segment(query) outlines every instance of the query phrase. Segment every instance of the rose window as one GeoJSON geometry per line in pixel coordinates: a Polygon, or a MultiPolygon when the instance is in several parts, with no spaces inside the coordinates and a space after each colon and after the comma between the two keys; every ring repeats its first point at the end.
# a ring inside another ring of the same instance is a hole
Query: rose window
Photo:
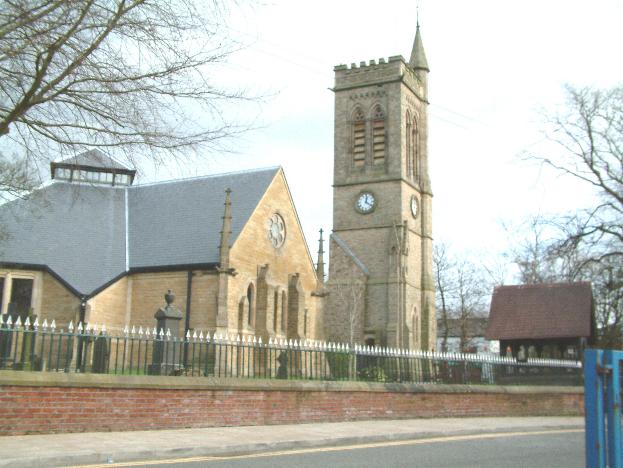
{"type": "Polygon", "coordinates": [[[285,223],[282,217],[278,214],[274,214],[269,220],[269,224],[268,235],[269,239],[274,247],[277,248],[283,245],[286,235],[285,223]]]}

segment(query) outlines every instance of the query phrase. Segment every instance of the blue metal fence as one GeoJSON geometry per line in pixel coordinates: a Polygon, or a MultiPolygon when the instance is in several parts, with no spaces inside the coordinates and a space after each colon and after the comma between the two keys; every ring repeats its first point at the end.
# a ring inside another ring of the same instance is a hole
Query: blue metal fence
{"type": "Polygon", "coordinates": [[[585,374],[584,379],[585,383],[586,451],[586,464],[588,468],[623,468],[623,458],[621,432],[621,364],[623,360],[623,351],[590,349],[585,351],[585,360],[584,364],[585,374]]]}

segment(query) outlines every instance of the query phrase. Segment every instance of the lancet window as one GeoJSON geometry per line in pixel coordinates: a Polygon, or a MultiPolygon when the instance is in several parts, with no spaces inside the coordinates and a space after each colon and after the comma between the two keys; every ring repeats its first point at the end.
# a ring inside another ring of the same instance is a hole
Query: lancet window
{"type": "Polygon", "coordinates": [[[364,114],[360,108],[356,108],[353,114],[353,162],[355,167],[362,167],[365,165],[366,155],[366,146],[365,142],[366,132],[366,123],[364,114]]]}
{"type": "Polygon", "coordinates": [[[285,291],[282,292],[281,303],[281,329],[282,333],[287,334],[287,296],[285,292],[285,291]]]}
{"type": "Polygon", "coordinates": [[[411,116],[408,110],[405,117],[406,125],[405,140],[406,156],[405,158],[406,162],[406,171],[407,177],[411,177],[413,172],[412,163],[413,163],[411,150],[412,146],[412,125],[411,116]]]}
{"type": "Polygon", "coordinates": [[[378,165],[385,164],[385,115],[379,104],[373,108],[371,123],[372,129],[372,148],[373,164],[378,165]]]}
{"type": "Polygon", "coordinates": [[[419,137],[419,131],[416,118],[412,119],[411,132],[411,158],[412,162],[411,165],[412,169],[411,176],[415,181],[419,176],[420,172],[420,168],[419,145],[420,144],[419,137]]]}
{"type": "Polygon", "coordinates": [[[249,284],[248,288],[247,289],[247,299],[248,305],[247,303],[248,311],[248,325],[251,326],[253,325],[253,314],[254,310],[253,306],[254,296],[254,291],[253,284],[249,284]]]}
{"type": "Polygon", "coordinates": [[[279,295],[278,291],[274,291],[273,302],[273,329],[276,333],[278,329],[278,319],[279,295]]]}

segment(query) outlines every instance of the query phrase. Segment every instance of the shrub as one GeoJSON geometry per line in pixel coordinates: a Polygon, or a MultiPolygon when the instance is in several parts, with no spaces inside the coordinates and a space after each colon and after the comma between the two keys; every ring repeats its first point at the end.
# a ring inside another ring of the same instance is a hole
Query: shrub
{"type": "Polygon", "coordinates": [[[332,352],[326,352],[326,358],[328,362],[332,378],[339,380],[342,379],[349,379],[349,374],[350,354],[346,353],[332,352]]]}
{"type": "Polygon", "coordinates": [[[359,379],[364,381],[385,382],[387,381],[387,376],[385,371],[382,367],[376,366],[369,367],[362,369],[359,373],[359,379]]]}

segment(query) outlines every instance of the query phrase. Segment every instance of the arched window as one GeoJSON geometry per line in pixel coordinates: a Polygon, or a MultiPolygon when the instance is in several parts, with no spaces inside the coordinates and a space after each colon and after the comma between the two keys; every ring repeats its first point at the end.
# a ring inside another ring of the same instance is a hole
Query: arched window
{"type": "Polygon", "coordinates": [[[412,176],[415,181],[420,173],[419,142],[420,144],[419,135],[419,131],[416,118],[414,118],[412,122],[412,135],[411,139],[412,143],[412,176]]]}
{"type": "Polygon", "coordinates": [[[252,282],[248,287],[247,291],[248,313],[248,326],[252,326],[254,322],[253,311],[254,313],[254,306],[253,308],[254,300],[254,290],[252,282]]]}
{"type": "Polygon", "coordinates": [[[376,105],[373,110],[372,115],[372,145],[373,165],[380,165],[385,163],[385,115],[380,105],[376,105]]]}
{"type": "Polygon", "coordinates": [[[419,317],[417,311],[417,307],[413,307],[412,318],[412,324],[413,342],[412,346],[417,348],[419,341],[419,332],[420,334],[419,325],[419,317]]]}
{"type": "Polygon", "coordinates": [[[353,128],[353,163],[355,167],[363,167],[365,164],[366,155],[365,146],[365,118],[364,114],[360,108],[356,108],[353,114],[352,122],[353,128]]]}
{"type": "Polygon", "coordinates": [[[275,289],[273,301],[274,299],[273,310],[273,329],[276,333],[278,329],[278,308],[279,294],[277,290],[276,291],[275,289]]]}
{"type": "Polygon", "coordinates": [[[405,136],[406,140],[405,142],[406,152],[406,176],[411,178],[412,172],[412,165],[411,142],[411,137],[412,139],[411,130],[412,124],[411,120],[411,116],[408,110],[405,117],[406,124],[406,132],[405,136]]]}
{"type": "Polygon", "coordinates": [[[281,297],[281,329],[282,333],[287,334],[287,296],[285,291],[283,291],[281,297]]]}
{"type": "Polygon", "coordinates": [[[308,309],[305,309],[304,312],[304,329],[303,333],[306,338],[308,331],[308,309]]]}

